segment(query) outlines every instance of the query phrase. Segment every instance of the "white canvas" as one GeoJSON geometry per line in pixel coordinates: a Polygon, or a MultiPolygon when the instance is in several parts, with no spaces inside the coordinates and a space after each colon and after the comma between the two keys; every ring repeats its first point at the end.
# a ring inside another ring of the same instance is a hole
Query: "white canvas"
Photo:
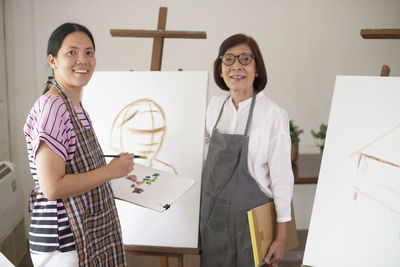
{"type": "Polygon", "coordinates": [[[13,267],[16,265],[14,265],[5,257],[3,253],[0,252],[0,266],[5,267],[13,267]]]}
{"type": "Polygon", "coordinates": [[[131,173],[137,176],[136,182],[126,177],[112,180],[111,183],[115,198],[127,201],[143,207],[162,212],[167,211],[172,204],[195,184],[194,180],[179,176],[152,168],[137,163],[133,172],[131,173]]]}
{"type": "Polygon", "coordinates": [[[391,267],[400,266],[400,103],[400,77],[365,77],[337,76],[329,120],[326,141],[303,262],[306,266],[350,266],[380,266],[391,267]]]}
{"type": "Polygon", "coordinates": [[[135,159],[135,162],[195,180],[195,186],[174,203],[168,210],[162,213],[144,208],[124,201],[116,200],[117,207],[121,223],[124,244],[137,245],[181,247],[198,248],[198,229],[201,175],[203,159],[205,116],[207,92],[208,73],[204,71],[160,72],[95,72],[89,84],[84,88],[82,100],[84,106],[88,111],[92,120],[95,131],[105,154],[117,154],[122,151],[147,155],[149,160],[135,159]]]}

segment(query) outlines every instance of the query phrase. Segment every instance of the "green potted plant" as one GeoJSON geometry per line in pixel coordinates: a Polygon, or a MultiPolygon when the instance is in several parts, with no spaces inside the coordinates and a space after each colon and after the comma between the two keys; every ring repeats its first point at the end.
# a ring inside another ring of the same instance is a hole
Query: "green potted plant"
{"type": "Polygon", "coordinates": [[[316,146],[320,148],[320,152],[322,153],[324,148],[325,141],[327,129],[327,125],[325,124],[321,124],[318,132],[311,130],[311,132],[312,136],[316,139],[317,143],[317,145],[316,146]]]}
{"type": "Polygon", "coordinates": [[[303,130],[301,129],[296,125],[295,125],[293,120],[290,120],[290,136],[292,145],[291,148],[291,159],[292,163],[296,162],[298,158],[299,144],[300,139],[299,137],[302,132],[303,134],[303,130]]]}

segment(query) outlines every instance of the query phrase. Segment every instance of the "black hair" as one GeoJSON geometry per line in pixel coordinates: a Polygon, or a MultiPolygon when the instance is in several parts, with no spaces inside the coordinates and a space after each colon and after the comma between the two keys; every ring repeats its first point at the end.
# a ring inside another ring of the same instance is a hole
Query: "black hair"
{"type": "MultiPolygon", "coordinates": [[[[52,33],[48,41],[47,52],[47,56],[52,55],[53,57],[57,57],[59,49],[60,49],[64,40],[66,36],[74,32],[82,32],[86,34],[90,39],[92,42],[94,50],[95,48],[95,44],[94,39],[90,31],[84,26],[79,24],[73,23],[64,23],[55,29],[52,33]]],[[[45,89],[43,93],[44,94],[50,89],[52,82],[53,79],[54,81],[54,76],[49,76],[46,85],[45,89]]]]}

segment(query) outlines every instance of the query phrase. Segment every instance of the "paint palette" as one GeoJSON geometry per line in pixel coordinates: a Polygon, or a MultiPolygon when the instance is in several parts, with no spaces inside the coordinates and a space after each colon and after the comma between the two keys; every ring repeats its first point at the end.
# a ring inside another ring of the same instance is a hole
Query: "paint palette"
{"type": "Polygon", "coordinates": [[[143,207],[155,210],[159,212],[163,212],[183,194],[195,185],[195,180],[177,176],[177,175],[160,170],[152,168],[139,164],[135,164],[135,168],[131,175],[136,175],[137,179],[134,183],[130,178],[126,177],[112,180],[111,183],[115,198],[129,202],[137,205],[143,207]]]}
{"type": "Polygon", "coordinates": [[[131,186],[133,189],[132,193],[136,193],[139,194],[143,192],[143,191],[154,183],[159,179],[160,175],[159,173],[154,173],[150,176],[146,176],[140,179],[139,179],[135,182],[133,182],[131,186]]]}

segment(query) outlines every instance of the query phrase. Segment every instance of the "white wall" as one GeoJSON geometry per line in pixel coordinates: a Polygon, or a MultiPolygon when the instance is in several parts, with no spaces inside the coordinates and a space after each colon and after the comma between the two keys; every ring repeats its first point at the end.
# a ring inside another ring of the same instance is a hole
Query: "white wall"
{"type": "Polygon", "coordinates": [[[29,193],[33,188],[33,180],[30,174],[25,142],[22,128],[33,102],[37,96],[35,88],[36,86],[36,81],[34,49],[34,31],[32,8],[29,1],[24,1],[4,0],[5,16],[7,65],[7,79],[10,125],[11,161],[17,165],[18,178],[22,181],[24,198],[25,224],[29,225],[30,216],[27,212],[27,205],[29,193]]]}
{"type": "Polygon", "coordinates": [[[0,161],[6,160],[9,161],[10,159],[10,153],[9,130],[9,123],[7,94],[6,73],[6,59],[5,46],[4,15],[4,7],[3,0],[0,0],[0,161]]]}
{"type": "MultiPolygon", "coordinates": [[[[162,70],[209,70],[212,74],[212,63],[217,54],[220,42],[232,34],[242,32],[249,34],[256,39],[263,53],[269,78],[267,94],[286,109],[290,117],[305,131],[301,136],[300,153],[319,153],[310,134],[310,129],[317,129],[320,123],[327,123],[335,75],[379,75],[382,64],[388,64],[391,68],[391,76],[400,76],[400,40],[365,40],[360,37],[360,28],[400,28],[400,0],[279,0],[250,0],[245,2],[237,0],[204,0],[200,1],[168,0],[141,1],[137,0],[88,0],[84,1],[38,0],[5,0],[6,36],[11,143],[12,161],[16,162],[25,181],[24,188],[26,198],[33,185],[29,173],[22,127],[28,112],[36,98],[40,95],[49,72],[46,61],[46,47],[48,38],[53,30],[62,23],[69,21],[85,24],[92,32],[96,41],[97,70],[150,70],[152,39],[126,38],[112,38],[108,29],[156,29],[159,6],[168,6],[167,30],[203,30],[207,32],[207,40],[170,39],[165,41],[162,70]]],[[[305,190],[299,187],[295,189],[296,198],[303,203],[308,203],[314,198],[308,192],[312,186],[305,190]]],[[[208,97],[222,93],[215,85],[210,74],[208,97]]],[[[298,205],[296,214],[307,214],[298,205]]],[[[309,227],[306,219],[302,227],[309,227]]]]}

